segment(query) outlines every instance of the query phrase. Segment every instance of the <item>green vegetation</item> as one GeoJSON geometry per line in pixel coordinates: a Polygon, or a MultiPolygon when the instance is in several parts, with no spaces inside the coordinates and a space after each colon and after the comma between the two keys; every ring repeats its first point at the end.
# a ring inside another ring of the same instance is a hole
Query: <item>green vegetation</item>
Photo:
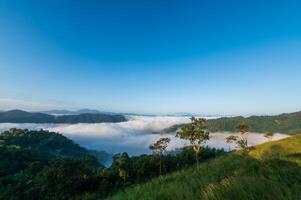
{"type": "Polygon", "coordinates": [[[264,136],[267,138],[268,138],[269,141],[272,141],[272,139],[275,134],[275,133],[271,131],[267,131],[269,132],[266,132],[264,136]]]}
{"type": "Polygon", "coordinates": [[[184,199],[225,200],[238,200],[242,199],[255,200],[262,199],[285,200],[294,200],[301,199],[301,135],[297,135],[282,140],[263,144],[251,149],[238,151],[222,156],[201,164],[199,169],[192,167],[174,173],[166,176],[154,179],[150,182],[127,189],[111,198],[112,200],[139,199],[158,199],[162,200],[173,199],[184,199]]]}
{"type": "Polygon", "coordinates": [[[226,138],[226,143],[228,143],[229,145],[229,149],[228,149],[230,153],[231,148],[230,150],[230,144],[236,142],[234,143],[236,143],[238,139],[238,136],[231,135],[226,138]]]}
{"type": "Polygon", "coordinates": [[[3,149],[12,149],[13,146],[16,151],[22,151],[26,152],[26,151],[38,154],[45,157],[46,156],[48,160],[51,160],[59,158],[74,159],[89,161],[98,167],[97,161],[85,148],[81,147],[77,144],[73,143],[73,142],[62,135],[57,133],[42,130],[38,131],[34,131],[25,129],[25,130],[13,128],[8,131],[4,131],[0,136],[1,145],[3,149]]]}
{"type": "MultiPolygon", "coordinates": [[[[240,136],[237,136],[231,135],[226,138],[226,142],[230,144],[231,143],[235,142],[240,149],[244,149],[248,148],[248,143],[247,136],[250,130],[249,126],[248,126],[244,124],[239,124],[236,128],[237,132],[241,133],[240,134],[240,136]]],[[[229,146],[229,150],[230,152],[230,148],[229,146]]]]}
{"type": "Polygon", "coordinates": [[[161,177],[162,171],[162,158],[163,154],[166,150],[167,146],[170,141],[170,138],[161,138],[149,147],[153,152],[156,156],[157,154],[159,158],[159,173],[161,177]]]}
{"type": "Polygon", "coordinates": [[[301,132],[301,112],[295,112],[297,113],[284,114],[273,116],[253,116],[245,118],[243,117],[221,118],[207,121],[207,126],[210,132],[215,132],[224,131],[235,132],[238,124],[244,124],[250,127],[251,132],[256,132],[265,133],[269,131],[290,134],[295,134],[301,132]]]}
{"type": "MultiPolygon", "coordinates": [[[[294,113],[284,114],[272,116],[262,116],[240,117],[226,117],[215,119],[207,120],[206,124],[208,131],[213,132],[221,132],[225,131],[230,132],[235,132],[238,124],[244,124],[250,127],[250,131],[255,132],[261,133],[265,133],[269,131],[276,133],[282,133],[289,134],[293,135],[301,132],[301,112],[296,112],[294,113]]],[[[162,131],[167,133],[171,133],[176,132],[180,129],[186,125],[184,124],[179,124],[168,128],[162,131]]]]}
{"type": "MultiPolygon", "coordinates": [[[[0,199],[9,199],[13,200],[22,199],[28,200],[39,199],[103,199],[129,186],[144,183],[160,175],[159,168],[160,163],[162,167],[161,171],[162,175],[177,171],[188,167],[194,165],[194,151],[190,146],[167,155],[161,155],[161,162],[158,162],[158,157],[154,155],[145,155],[130,157],[126,153],[118,154],[113,157],[113,163],[111,167],[105,168],[97,163],[96,158],[90,155],[88,150],[81,147],[59,134],[42,130],[38,131],[34,131],[15,129],[11,129],[0,134],[0,199]]],[[[204,162],[209,159],[225,154],[223,150],[204,148],[199,155],[200,162],[204,162]]]]}
{"type": "Polygon", "coordinates": [[[62,115],[56,116],[43,113],[35,113],[27,112],[20,110],[10,110],[12,111],[0,112],[0,123],[67,123],[71,124],[78,123],[92,123],[113,122],[121,122],[126,121],[126,118],[122,115],[95,114],[90,113],[75,115],[62,115]]]}
{"type": "Polygon", "coordinates": [[[74,143],[70,140],[59,134],[53,132],[43,131],[44,130],[36,131],[22,130],[13,128],[9,131],[1,132],[0,139],[0,177],[14,174],[29,167],[33,163],[38,162],[42,165],[47,165],[53,161],[60,159],[69,159],[80,160],[89,163],[89,165],[97,167],[101,166],[97,161],[95,157],[91,156],[87,150],[74,143]]]}
{"type": "Polygon", "coordinates": [[[187,140],[189,141],[192,146],[194,151],[195,151],[195,155],[197,166],[198,169],[199,165],[199,160],[198,160],[200,149],[201,151],[201,145],[205,143],[209,140],[209,133],[206,129],[206,120],[201,118],[198,119],[194,117],[191,118],[191,123],[188,124],[183,127],[181,131],[177,132],[177,134],[176,136],[182,139],[187,140]]]}
{"type": "MultiPolygon", "coordinates": [[[[301,135],[292,136],[283,140],[267,143],[253,147],[248,147],[245,136],[250,130],[249,126],[244,123],[238,124],[236,130],[242,134],[238,136],[230,136],[226,139],[228,143],[236,142],[242,150],[226,153],[222,150],[211,149],[202,146],[209,138],[209,133],[206,128],[207,120],[192,118],[192,122],[184,127],[177,135],[183,139],[189,140],[192,146],[164,154],[170,138],[162,138],[149,147],[154,151],[154,155],[144,155],[131,157],[126,153],[114,155],[112,165],[106,168],[98,163],[96,158],[90,154],[101,156],[100,152],[92,152],[81,147],[58,133],[50,132],[42,130],[38,131],[21,130],[15,128],[0,134],[0,200],[5,199],[17,200],[52,199],[108,199],[191,199],[218,200],[248,199],[252,200],[263,199],[289,200],[301,199],[301,135]]],[[[274,132],[267,132],[265,137],[272,137],[274,132]]]]}

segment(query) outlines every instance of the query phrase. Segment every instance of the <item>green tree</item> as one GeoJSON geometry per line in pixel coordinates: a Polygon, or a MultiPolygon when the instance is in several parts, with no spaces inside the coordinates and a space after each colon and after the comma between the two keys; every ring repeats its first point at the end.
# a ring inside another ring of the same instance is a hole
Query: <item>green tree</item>
{"type": "Polygon", "coordinates": [[[239,140],[237,140],[237,143],[238,147],[243,148],[241,149],[246,149],[248,146],[248,141],[247,137],[249,132],[250,132],[250,127],[248,125],[241,123],[243,124],[239,124],[236,128],[237,132],[239,132],[241,136],[239,140]]]}
{"type": "Polygon", "coordinates": [[[114,159],[114,164],[117,168],[118,170],[118,174],[120,178],[122,178],[124,185],[129,177],[130,167],[130,158],[126,152],[122,154],[119,154],[115,155],[113,159],[114,159]]]}
{"type": "Polygon", "coordinates": [[[238,138],[238,136],[231,135],[226,138],[226,143],[228,143],[229,145],[229,152],[230,150],[230,144],[235,142],[237,142],[238,138]]]}
{"type": "Polygon", "coordinates": [[[268,138],[269,142],[270,141],[272,140],[274,135],[275,135],[275,133],[271,131],[269,131],[265,133],[264,137],[268,138]]]}
{"type": "Polygon", "coordinates": [[[153,144],[148,147],[153,151],[154,154],[159,156],[159,173],[161,177],[162,171],[162,156],[167,147],[168,143],[170,142],[170,138],[161,138],[153,144]]]}
{"type": "Polygon", "coordinates": [[[209,134],[209,133],[206,129],[206,119],[192,117],[191,119],[191,123],[188,124],[184,126],[181,130],[182,131],[177,132],[176,136],[182,139],[188,140],[193,147],[193,149],[195,153],[195,157],[197,165],[197,169],[199,166],[199,157],[198,157],[201,147],[201,145],[205,143],[210,139],[209,134]]]}

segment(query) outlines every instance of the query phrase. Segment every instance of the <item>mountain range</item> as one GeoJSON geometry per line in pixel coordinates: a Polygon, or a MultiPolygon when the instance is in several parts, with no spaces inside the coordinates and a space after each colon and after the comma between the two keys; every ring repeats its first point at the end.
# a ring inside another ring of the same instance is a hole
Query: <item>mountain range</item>
{"type": "Polygon", "coordinates": [[[0,112],[0,123],[65,123],[69,124],[80,123],[96,123],[109,122],[113,123],[126,121],[126,119],[123,115],[115,114],[114,115],[108,114],[99,113],[97,114],[89,113],[66,115],[54,115],[38,112],[28,112],[20,110],[12,110],[8,111],[0,112]]]}
{"type": "MultiPolygon", "coordinates": [[[[288,134],[292,135],[298,133],[300,133],[301,129],[301,110],[300,112],[288,113],[284,113],[279,115],[269,116],[255,116],[245,117],[241,116],[233,117],[223,117],[215,119],[208,119],[206,123],[207,129],[211,132],[236,132],[236,127],[240,124],[245,124],[249,126],[252,132],[264,133],[269,131],[288,134]]],[[[163,130],[164,132],[169,133],[174,133],[178,131],[186,125],[184,124],[177,124],[163,130]]]]}
{"type": "Polygon", "coordinates": [[[40,111],[40,113],[42,113],[54,115],[71,115],[88,114],[113,114],[115,113],[104,112],[98,111],[100,110],[92,109],[88,109],[84,108],[86,109],[81,109],[73,111],[69,110],[61,109],[63,110],[53,109],[55,110],[40,111]]]}

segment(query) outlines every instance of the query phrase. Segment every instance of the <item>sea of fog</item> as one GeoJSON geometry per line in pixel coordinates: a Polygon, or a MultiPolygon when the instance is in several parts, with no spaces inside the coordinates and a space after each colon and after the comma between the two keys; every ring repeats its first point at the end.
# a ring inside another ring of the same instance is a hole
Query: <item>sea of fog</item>
{"type": "MultiPolygon", "coordinates": [[[[162,132],[162,130],[177,124],[189,123],[189,117],[157,116],[127,116],[129,120],[125,122],[117,123],[98,123],[88,124],[84,123],[74,124],[37,124],[27,123],[23,124],[9,123],[0,123],[0,132],[12,128],[43,129],[58,132],[82,146],[90,149],[99,150],[103,150],[114,154],[123,152],[127,152],[131,155],[138,155],[146,153],[150,153],[149,145],[161,137],[171,137],[171,144],[168,146],[168,150],[173,150],[189,144],[188,142],[178,139],[172,134],[167,134],[162,132]]],[[[225,142],[225,138],[230,134],[225,132],[223,133],[211,133],[211,139],[205,144],[211,147],[229,149],[229,145],[225,142]]],[[[262,134],[254,133],[250,133],[248,137],[248,141],[250,145],[255,145],[268,141],[262,134]]],[[[274,137],[275,141],[289,136],[277,133],[274,137]]],[[[231,149],[236,148],[234,144],[230,146],[231,149]]]]}

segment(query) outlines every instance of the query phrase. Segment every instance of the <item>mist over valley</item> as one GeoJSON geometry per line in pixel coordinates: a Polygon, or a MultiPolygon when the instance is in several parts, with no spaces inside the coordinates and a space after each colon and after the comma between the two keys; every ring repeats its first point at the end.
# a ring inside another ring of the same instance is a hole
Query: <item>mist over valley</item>
{"type": "MultiPolygon", "coordinates": [[[[0,123],[0,131],[9,130],[7,129],[14,128],[37,130],[42,129],[60,133],[72,140],[76,143],[88,149],[100,151],[105,151],[109,153],[114,154],[126,152],[130,155],[150,154],[149,145],[153,143],[161,137],[167,137],[172,138],[167,150],[171,151],[189,144],[190,143],[175,137],[175,132],[164,132],[169,128],[180,124],[181,125],[186,124],[190,122],[190,117],[178,116],[134,116],[126,116],[127,120],[128,121],[116,123],[88,123],[66,124],[57,124],[15,123],[0,123]]],[[[226,142],[226,138],[231,133],[227,132],[216,132],[211,134],[210,140],[206,143],[209,147],[229,149],[229,145],[226,142]]],[[[255,133],[249,133],[249,141],[250,145],[256,145],[267,141],[263,134],[255,133]]],[[[287,137],[287,135],[278,133],[274,137],[275,140],[287,137]]],[[[237,147],[233,144],[230,145],[230,149],[237,147]]],[[[210,117],[210,119],[216,118],[218,117],[210,117]]]]}

